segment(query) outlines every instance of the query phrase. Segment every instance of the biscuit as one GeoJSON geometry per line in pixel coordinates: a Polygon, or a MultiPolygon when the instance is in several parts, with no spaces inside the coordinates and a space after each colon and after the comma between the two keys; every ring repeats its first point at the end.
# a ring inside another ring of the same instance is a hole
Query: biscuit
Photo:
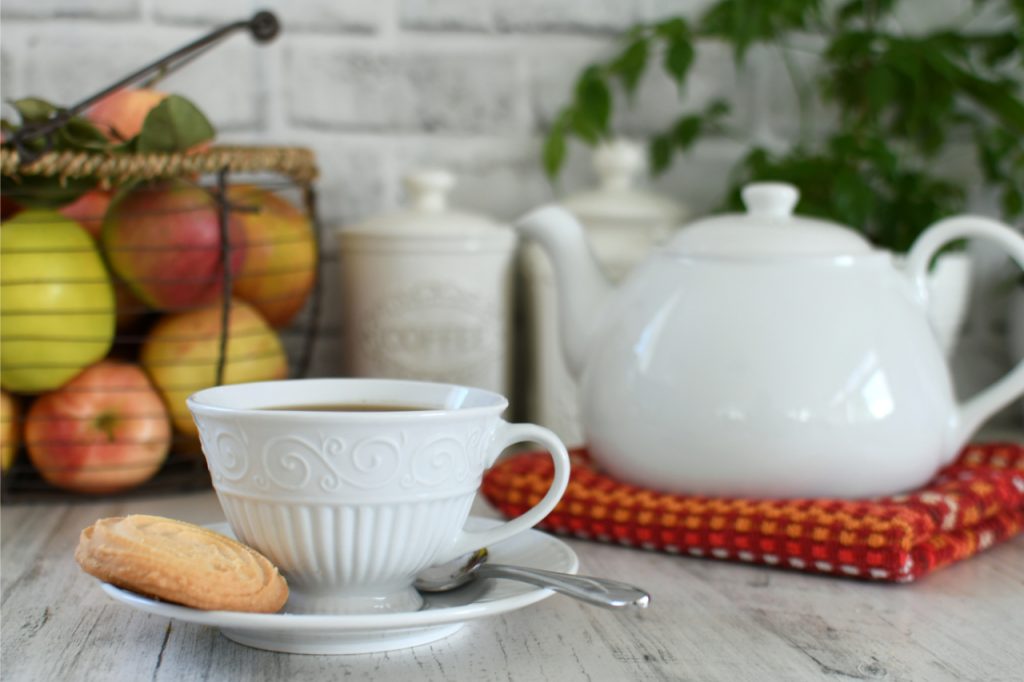
{"type": "Polygon", "coordinates": [[[226,610],[271,613],[279,610],[288,599],[288,584],[268,559],[254,550],[225,536],[191,524],[157,516],[130,515],[101,519],[82,531],[74,557],[84,571],[108,583],[147,596],[203,610],[226,610]]]}

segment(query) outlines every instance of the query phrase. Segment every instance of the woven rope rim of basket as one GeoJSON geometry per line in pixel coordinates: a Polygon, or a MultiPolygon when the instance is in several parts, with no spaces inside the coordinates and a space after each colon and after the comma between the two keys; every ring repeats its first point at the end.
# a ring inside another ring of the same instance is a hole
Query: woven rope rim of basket
{"type": "Polygon", "coordinates": [[[231,172],[271,172],[286,176],[299,183],[309,182],[316,178],[318,173],[315,156],[310,149],[299,147],[262,147],[216,146],[199,152],[180,153],[121,154],[77,151],[48,152],[29,164],[21,166],[17,150],[10,148],[0,148],[0,171],[4,177],[37,176],[67,178],[96,177],[103,186],[137,180],[149,180],[218,172],[225,169],[231,172]]]}

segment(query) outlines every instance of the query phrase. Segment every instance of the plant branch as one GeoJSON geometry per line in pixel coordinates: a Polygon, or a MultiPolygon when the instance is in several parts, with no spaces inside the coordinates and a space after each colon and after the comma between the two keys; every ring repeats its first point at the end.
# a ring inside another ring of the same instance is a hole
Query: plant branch
{"type": "MultiPolygon", "coordinates": [[[[693,26],[680,16],[638,25],[625,34],[619,52],[610,59],[583,69],[570,101],[554,119],[545,144],[544,161],[549,177],[556,178],[566,153],[566,140],[572,136],[591,146],[612,134],[610,122],[616,101],[608,85],[620,85],[629,104],[645,71],[659,68],[678,85],[685,112],[668,128],[650,136],[650,165],[655,174],[668,168],[675,157],[686,154],[704,136],[722,133],[726,107],[718,103],[701,111],[686,106],[685,89],[699,40],[717,41],[731,47],[735,66],[743,65],[750,46],[765,45],[777,48],[798,102],[800,143],[781,156],[754,148],[730,173],[737,183],[767,179],[791,182],[801,190],[800,211],[835,218],[861,228],[879,244],[898,251],[906,248],[920,230],[942,215],[964,208],[964,189],[944,177],[934,159],[947,144],[971,130],[986,186],[1001,192],[1004,213],[1009,218],[1024,214],[1024,71],[1019,67],[1024,56],[1024,3],[1020,0],[976,0],[974,16],[1001,16],[1013,26],[973,32],[964,25],[913,35],[895,14],[901,0],[841,0],[835,11],[823,12],[824,0],[716,0],[693,26]],[[817,97],[839,111],[839,129],[822,140],[812,140],[813,107],[817,97]],[[808,49],[792,41],[809,30],[825,40],[822,50],[808,49]],[[810,72],[796,57],[811,54],[821,58],[810,72]]],[[[738,183],[730,191],[731,200],[738,200],[738,183]]]]}

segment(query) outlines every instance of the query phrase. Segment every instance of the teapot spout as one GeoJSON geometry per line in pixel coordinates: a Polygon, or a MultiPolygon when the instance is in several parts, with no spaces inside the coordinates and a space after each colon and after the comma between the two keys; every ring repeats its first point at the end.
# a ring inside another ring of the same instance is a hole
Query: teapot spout
{"type": "Polygon", "coordinates": [[[513,227],[522,235],[537,242],[552,262],[555,275],[559,316],[559,328],[564,358],[571,374],[578,379],[581,375],[596,324],[612,291],[612,286],[602,271],[589,246],[582,227],[571,213],[557,205],[547,205],[534,210],[517,220],[513,227]]]}

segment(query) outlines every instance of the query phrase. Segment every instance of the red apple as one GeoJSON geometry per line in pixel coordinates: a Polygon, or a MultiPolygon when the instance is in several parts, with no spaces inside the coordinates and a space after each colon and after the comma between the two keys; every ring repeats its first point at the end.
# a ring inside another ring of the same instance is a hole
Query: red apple
{"type": "MultiPolygon", "coordinates": [[[[209,303],[217,299],[223,291],[224,277],[219,204],[206,190],[181,180],[153,185],[143,185],[118,194],[111,203],[103,222],[101,242],[111,268],[141,301],[152,308],[175,311],[209,303]]],[[[228,217],[229,268],[236,275],[244,261],[244,232],[234,212],[228,217]]]]}
{"type": "Polygon", "coordinates": [[[227,195],[232,204],[255,211],[239,211],[237,216],[244,230],[246,253],[244,264],[234,280],[234,294],[256,307],[273,327],[279,328],[288,324],[303,307],[313,285],[317,256],[312,225],[306,214],[288,201],[271,191],[251,185],[239,185],[229,188],[227,195]]]}
{"type": "MultiPolygon", "coordinates": [[[[6,220],[12,217],[21,210],[21,206],[8,195],[0,194],[0,220],[6,220]]],[[[0,142],[6,141],[6,136],[0,131],[0,142]]]]}
{"type": "Polygon", "coordinates": [[[87,118],[112,140],[117,142],[129,140],[139,133],[149,112],[168,95],[152,89],[121,89],[109,95],[90,107],[85,114],[87,118]]]}
{"type": "Polygon", "coordinates": [[[33,403],[26,418],[24,440],[32,463],[46,481],[58,487],[78,492],[99,494],[121,491],[145,482],[159,470],[166,458],[170,445],[171,429],[166,407],[140,367],[132,364],[107,360],[91,366],[58,390],[42,396],[33,403]]]}
{"type": "Polygon", "coordinates": [[[0,220],[6,220],[13,217],[22,210],[22,207],[9,196],[0,196],[0,220]]]}
{"type": "Polygon", "coordinates": [[[76,200],[58,209],[59,213],[77,222],[89,232],[94,238],[99,239],[104,216],[112,198],[112,192],[98,189],[94,189],[83,194],[76,200]]]}

